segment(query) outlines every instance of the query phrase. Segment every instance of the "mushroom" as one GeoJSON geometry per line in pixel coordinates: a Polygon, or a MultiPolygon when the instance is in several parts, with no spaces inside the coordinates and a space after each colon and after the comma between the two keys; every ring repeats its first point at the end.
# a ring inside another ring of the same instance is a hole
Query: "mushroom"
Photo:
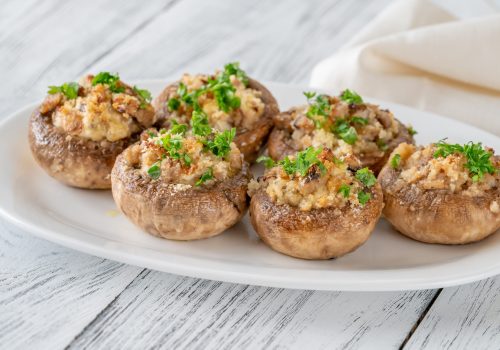
{"type": "Polygon", "coordinates": [[[89,75],[83,78],[80,83],[66,83],[60,86],[49,87],[49,94],[44,101],[32,114],[29,124],[29,144],[35,160],[49,175],[68,185],[88,189],[110,189],[110,173],[116,158],[123,150],[138,139],[140,132],[154,123],[155,115],[153,108],[149,102],[149,92],[128,86],[119,80],[119,77],[103,72],[95,76],[89,75]]]}
{"type": "Polygon", "coordinates": [[[122,212],[135,224],[151,234],[163,238],[175,240],[191,240],[207,238],[219,234],[239,221],[247,210],[247,185],[251,176],[240,152],[235,145],[228,140],[226,152],[207,150],[206,145],[208,141],[189,135],[174,134],[170,131],[143,136],[140,142],[127,148],[117,159],[112,172],[112,192],[116,203],[122,212]]]}
{"type": "Polygon", "coordinates": [[[237,132],[234,142],[244,155],[245,161],[252,163],[256,160],[261,148],[265,143],[273,125],[273,117],[280,112],[276,100],[268,89],[256,80],[246,77],[245,73],[234,62],[225,66],[225,70],[211,76],[203,75],[184,75],[182,79],[167,86],[152,103],[157,111],[157,118],[163,121],[163,125],[168,128],[172,125],[172,120],[189,124],[193,111],[193,102],[185,103],[179,93],[183,90],[187,94],[195,92],[206,91],[203,93],[199,93],[196,102],[202,111],[207,114],[210,126],[222,131],[236,126],[237,132]],[[220,107],[213,91],[208,88],[209,82],[218,79],[225,79],[224,86],[230,86],[228,95],[236,96],[237,101],[234,108],[220,107]]]}
{"type": "Polygon", "coordinates": [[[478,241],[492,234],[500,228],[500,178],[498,170],[500,165],[500,157],[493,154],[493,150],[484,148],[479,144],[469,143],[464,145],[452,144],[442,141],[423,147],[417,147],[404,143],[400,144],[392,153],[390,159],[380,172],[378,179],[383,188],[385,204],[383,214],[398,231],[415,240],[428,243],[451,244],[463,244],[478,241]]]}
{"type": "Polygon", "coordinates": [[[371,171],[366,168],[355,170],[350,169],[347,164],[334,156],[331,150],[309,148],[275,165],[257,182],[253,181],[249,186],[251,195],[250,210],[251,223],[263,242],[278,252],[294,257],[305,259],[328,259],[340,257],[356,249],[366,241],[373,230],[381,214],[383,205],[382,190],[371,171]],[[308,163],[309,167],[305,173],[298,168],[308,163]],[[314,160],[315,153],[318,157],[314,160]]]}

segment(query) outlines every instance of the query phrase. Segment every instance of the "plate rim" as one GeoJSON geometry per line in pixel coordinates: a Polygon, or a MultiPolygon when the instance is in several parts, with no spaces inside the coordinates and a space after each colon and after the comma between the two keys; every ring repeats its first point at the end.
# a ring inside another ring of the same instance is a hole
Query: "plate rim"
{"type": "MultiPolygon", "coordinates": [[[[500,261],[491,264],[489,268],[478,271],[473,271],[455,276],[428,276],[424,279],[412,279],[384,280],[383,275],[375,285],[373,280],[354,282],[350,280],[317,280],[310,286],[304,286],[304,280],[298,280],[294,277],[288,278],[283,275],[261,275],[244,271],[234,272],[220,269],[208,268],[202,265],[185,267],[168,260],[162,260],[161,264],[153,258],[148,258],[146,254],[135,254],[119,247],[146,250],[150,249],[123,242],[113,242],[117,246],[113,249],[106,248],[105,245],[93,243],[94,241],[109,242],[109,240],[102,237],[94,237],[92,242],[87,241],[37,226],[33,223],[24,221],[23,218],[9,212],[0,200],[0,217],[17,227],[35,236],[74,250],[123,263],[179,275],[226,282],[247,284],[271,287],[312,290],[347,291],[397,291],[431,289],[447,287],[470,283],[500,274],[500,261]]],[[[386,102],[404,109],[414,110],[432,117],[436,117],[460,124],[465,127],[475,129],[492,137],[498,139],[498,136],[464,122],[426,111],[422,111],[412,107],[395,103],[367,97],[371,101],[382,104],[386,102]]],[[[41,102],[32,102],[16,110],[0,121],[0,129],[20,115],[31,114],[31,111],[41,102]]],[[[294,89],[303,89],[306,87],[296,84],[289,84],[269,81],[264,83],[270,85],[294,89]]],[[[153,84],[166,83],[167,79],[134,80],[136,84],[153,84]]],[[[419,267],[425,270],[431,269],[431,267],[419,267]]],[[[333,271],[340,274],[348,271],[333,271]]],[[[317,91],[322,89],[308,88],[317,91]]],[[[439,264],[438,268],[442,266],[446,264],[439,264]]]]}

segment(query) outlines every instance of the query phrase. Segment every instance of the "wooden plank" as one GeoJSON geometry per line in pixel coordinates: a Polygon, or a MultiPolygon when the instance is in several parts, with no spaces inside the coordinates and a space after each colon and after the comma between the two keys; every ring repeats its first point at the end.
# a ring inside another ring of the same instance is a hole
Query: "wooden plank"
{"type": "Polygon", "coordinates": [[[500,349],[500,276],[479,282],[443,290],[406,345],[404,349],[500,349]]]}
{"type": "Polygon", "coordinates": [[[145,5],[139,1],[126,1],[112,0],[104,2],[94,0],[84,1],[69,1],[61,0],[43,1],[29,0],[21,2],[14,0],[3,0],[0,15],[0,70],[3,83],[0,87],[0,95],[2,99],[0,106],[0,114],[4,115],[18,109],[21,105],[9,103],[10,98],[38,100],[45,94],[47,85],[75,79],[91,65],[107,54],[116,46],[127,40],[136,31],[148,23],[170,5],[173,1],[154,0],[145,5]]]}
{"type": "Polygon", "coordinates": [[[125,265],[73,251],[33,237],[16,229],[10,228],[0,222],[0,348],[5,349],[25,348],[52,349],[63,348],[90,322],[139,274],[142,269],[125,265]]]}
{"type": "Polygon", "coordinates": [[[155,272],[145,271],[71,344],[70,348],[114,349],[135,348],[206,349],[250,349],[261,348],[308,349],[336,348],[349,349],[356,348],[397,349],[434,295],[433,291],[378,293],[350,293],[289,290],[241,285],[193,279],[155,272]]]}
{"type": "Polygon", "coordinates": [[[186,71],[197,72],[208,72],[228,62],[237,60],[252,75],[260,79],[296,83],[307,83],[312,69],[317,62],[335,51],[378,13],[383,8],[394,0],[376,0],[368,2],[360,0],[349,1],[345,0],[325,1],[320,0],[306,1],[295,0],[261,1],[235,0],[230,5],[224,0],[207,1],[199,0],[187,0],[176,4],[156,18],[143,29],[92,68],[97,69],[115,69],[121,72],[124,76],[134,78],[177,78],[186,71]]]}

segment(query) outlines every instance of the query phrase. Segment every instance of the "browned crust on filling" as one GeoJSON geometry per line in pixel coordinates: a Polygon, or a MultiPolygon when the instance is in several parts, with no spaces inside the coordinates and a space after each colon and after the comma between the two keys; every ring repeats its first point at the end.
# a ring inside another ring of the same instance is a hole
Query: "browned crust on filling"
{"type": "MultiPolygon", "coordinates": [[[[291,110],[278,114],[274,119],[275,126],[269,136],[268,145],[267,145],[269,156],[277,161],[303,150],[296,147],[292,141],[292,134],[293,130],[291,127],[291,114],[294,110],[294,107],[291,110]]],[[[376,174],[378,174],[388,159],[391,153],[400,143],[405,142],[413,145],[415,142],[407,127],[397,120],[396,121],[399,127],[397,135],[387,143],[387,150],[384,152],[382,157],[376,157],[369,155],[355,153],[355,157],[359,158],[363,167],[368,167],[376,174]]]]}
{"type": "MultiPolygon", "coordinates": [[[[247,130],[240,128],[237,129],[237,133],[234,141],[237,146],[244,155],[245,162],[254,163],[262,147],[265,143],[273,125],[273,116],[279,113],[279,108],[276,100],[269,90],[257,81],[249,78],[249,84],[248,88],[260,91],[262,100],[265,106],[264,112],[257,123],[252,130],[247,130]]],[[[164,120],[164,126],[168,128],[171,114],[167,106],[168,100],[177,92],[179,81],[167,86],[152,102],[157,114],[157,120],[164,120]]]]}
{"type": "Polygon", "coordinates": [[[135,224],[155,236],[175,240],[191,240],[207,238],[217,235],[237,223],[245,213],[248,205],[247,187],[250,176],[246,164],[239,174],[227,180],[208,187],[186,187],[182,185],[169,184],[155,180],[141,174],[139,169],[133,168],[126,160],[122,153],[117,159],[112,172],[112,191],[115,201],[122,212],[135,224]]]}
{"type": "Polygon", "coordinates": [[[370,189],[372,197],[364,207],[352,207],[347,205],[340,209],[334,207],[304,211],[289,205],[276,205],[262,188],[252,196],[250,207],[250,216],[252,224],[261,239],[274,250],[284,254],[303,259],[329,259],[339,257],[353,251],[365,242],[374,228],[381,214],[383,206],[382,191],[378,183],[370,189]]]}
{"type": "Polygon", "coordinates": [[[52,124],[50,116],[41,114],[38,107],[31,116],[29,124],[29,142],[32,153],[37,163],[52,177],[70,186],[89,189],[107,189],[111,187],[110,175],[115,159],[129,144],[137,139],[138,135],[114,142],[104,140],[98,142],[67,134],[57,128],[52,124]]]}
{"type": "Polygon", "coordinates": [[[436,189],[424,190],[418,186],[408,184],[402,187],[396,187],[395,184],[400,172],[387,164],[380,173],[378,178],[383,188],[385,204],[383,214],[400,233],[419,241],[429,243],[452,244],[464,244],[481,240],[495,232],[500,228],[500,213],[491,211],[490,206],[493,201],[500,203],[500,189],[496,188],[486,191],[484,195],[471,197],[460,193],[451,193],[447,190],[436,189]]]}

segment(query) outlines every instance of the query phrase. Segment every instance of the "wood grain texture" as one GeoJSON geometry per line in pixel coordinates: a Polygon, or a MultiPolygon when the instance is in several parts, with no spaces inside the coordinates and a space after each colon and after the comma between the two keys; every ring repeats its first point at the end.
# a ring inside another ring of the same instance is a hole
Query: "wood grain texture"
{"type": "Polygon", "coordinates": [[[500,349],[500,276],[475,283],[452,288],[448,288],[443,290],[406,345],[404,349],[485,349],[500,349]]]}
{"type": "Polygon", "coordinates": [[[63,348],[117,296],[140,273],[141,269],[94,257],[55,245],[36,238],[0,223],[0,348],[5,349],[30,348],[37,349],[48,348],[52,349],[63,348]]]}
{"type": "MultiPolygon", "coordinates": [[[[325,348],[398,348],[429,304],[437,291],[390,293],[343,293],[298,291],[230,284],[187,278],[145,270],[117,263],[83,254],[37,239],[7,225],[0,224],[0,348],[74,348],[325,348]]],[[[42,98],[48,85],[77,78],[82,73],[104,69],[119,72],[125,80],[164,77],[175,78],[185,71],[199,72],[210,71],[229,61],[239,60],[249,73],[259,79],[306,84],[314,64],[337,49],[393,0],[273,1],[205,1],[199,0],[131,2],[86,0],[76,1],[27,1],[3,0],[0,15],[0,75],[5,83],[0,86],[0,117],[17,109],[27,102],[42,98]]],[[[466,329],[465,335],[477,339],[485,335],[485,344],[497,344],[498,324],[498,281],[494,279],[494,286],[479,293],[476,289],[451,289],[460,297],[439,298],[407,343],[407,348],[445,344],[458,345],[475,345],[457,333],[466,329]],[[460,306],[471,298],[486,298],[484,303],[476,302],[461,313],[460,306]],[[450,307],[463,324],[455,325],[454,319],[443,315],[450,307]]]]}
{"type": "Polygon", "coordinates": [[[191,349],[253,349],[268,348],[299,349],[352,349],[361,348],[384,349],[396,349],[432,298],[434,291],[422,291],[403,293],[356,293],[320,292],[257,287],[193,279],[155,272],[145,271],[71,344],[70,349],[131,349],[140,344],[140,348],[191,349]]]}
{"type": "Polygon", "coordinates": [[[124,2],[119,0],[101,1],[96,0],[82,1],[71,1],[57,0],[45,1],[29,0],[20,2],[15,0],[2,0],[0,15],[0,69],[3,83],[0,87],[0,114],[9,113],[22,106],[9,102],[13,97],[23,101],[40,99],[45,93],[48,85],[76,79],[92,65],[125,41],[134,33],[168,8],[172,1],[156,0],[148,1],[148,7],[139,1],[124,2]]]}

